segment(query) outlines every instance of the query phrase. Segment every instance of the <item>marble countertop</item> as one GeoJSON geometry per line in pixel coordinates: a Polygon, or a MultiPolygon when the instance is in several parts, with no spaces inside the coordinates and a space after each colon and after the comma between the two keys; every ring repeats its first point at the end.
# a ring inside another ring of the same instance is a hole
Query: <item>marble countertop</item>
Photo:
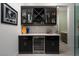
{"type": "Polygon", "coordinates": [[[40,35],[45,36],[60,36],[60,34],[54,33],[52,34],[18,34],[21,36],[42,36],[40,35]]]}

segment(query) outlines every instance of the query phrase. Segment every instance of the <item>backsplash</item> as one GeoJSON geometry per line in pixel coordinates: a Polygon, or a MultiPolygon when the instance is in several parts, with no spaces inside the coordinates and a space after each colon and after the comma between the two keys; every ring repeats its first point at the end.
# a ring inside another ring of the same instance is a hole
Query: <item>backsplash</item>
{"type": "Polygon", "coordinates": [[[38,33],[36,34],[41,33],[57,33],[58,31],[58,30],[57,26],[30,26],[30,33],[38,33]]]}

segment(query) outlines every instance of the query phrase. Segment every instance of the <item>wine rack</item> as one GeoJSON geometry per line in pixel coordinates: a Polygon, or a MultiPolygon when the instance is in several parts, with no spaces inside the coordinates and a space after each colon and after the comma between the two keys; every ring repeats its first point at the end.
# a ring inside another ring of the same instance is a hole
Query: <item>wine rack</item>
{"type": "Polygon", "coordinates": [[[45,13],[44,8],[34,8],[33,11],[33,24],[34,22],[38,24],[38,23],[43,24],[45,23],[45,13]]]}

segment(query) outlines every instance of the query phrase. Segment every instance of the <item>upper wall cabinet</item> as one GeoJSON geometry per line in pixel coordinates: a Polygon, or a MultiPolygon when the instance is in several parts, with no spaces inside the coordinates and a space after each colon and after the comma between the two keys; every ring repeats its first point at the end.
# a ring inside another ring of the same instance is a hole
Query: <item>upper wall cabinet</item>
{"type": "Polygon", "coordinates": [[[48,6],[50,7],[46,6],[48,7],[44,6],[21,6],[21,24],[24,25],[28,25],[26,26],[30,25],[28,26],[32,25],[36,25],[34,26],[41,25],[39,26],[46,25],[46,26],[49,25],[47,26],[52,25],[56,25],[57,20],[56,22],[57,18],[57,7],[52,7],[48,6]]]}

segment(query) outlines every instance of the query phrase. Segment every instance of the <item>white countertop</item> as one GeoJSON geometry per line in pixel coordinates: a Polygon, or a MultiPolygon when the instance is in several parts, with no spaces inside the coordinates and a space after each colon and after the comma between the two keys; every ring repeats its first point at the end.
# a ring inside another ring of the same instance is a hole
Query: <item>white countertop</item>
{"type": "Polygon", "coordinates": [[[46,36],[60,36],[60,34],[53,33],[55,34],[19,34],[22,36],[39,36],[37,35],[41,36],[39,35],[46,36]]]}

